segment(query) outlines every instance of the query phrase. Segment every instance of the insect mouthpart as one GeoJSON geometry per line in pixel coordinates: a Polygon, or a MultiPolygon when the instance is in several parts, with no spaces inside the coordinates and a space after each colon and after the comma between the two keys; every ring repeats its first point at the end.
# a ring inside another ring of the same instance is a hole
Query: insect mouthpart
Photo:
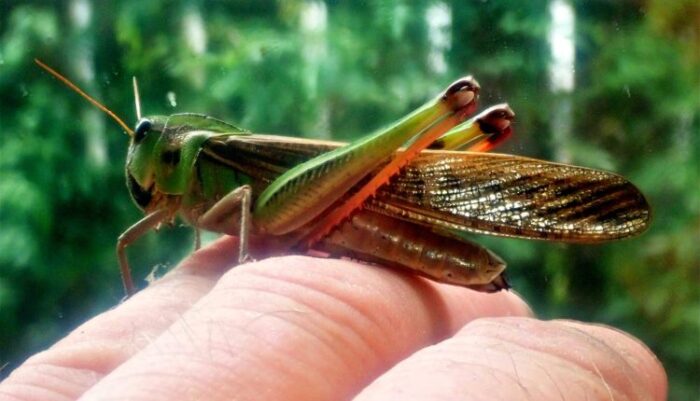
{"type": "Polygon", "coordinates": [[[145,188],[140,185],[137,181],[131,174],[127,172],[127,185],[132,198],[139,208],[145,210],[148,205],[150,204],[153,197],[152,191],[153,189],[153,185],[149,188],[145,188]]]}

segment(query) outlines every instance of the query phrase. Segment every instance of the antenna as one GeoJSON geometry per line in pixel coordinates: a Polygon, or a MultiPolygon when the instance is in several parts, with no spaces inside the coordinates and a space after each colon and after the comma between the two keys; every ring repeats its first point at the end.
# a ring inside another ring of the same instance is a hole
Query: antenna
{"type": "Polygon", "coordinates": [[[136,111],[137,121],[141,121],[141,110],[140,97],[136,76],[132,77],[133,84],[133,88],[135,100],[135,105],[136,111]]]}
{"type": "Polygon", "coordinates": [[[127,125],[114,113],[105,106],[90,96],[62,75],[36,58],[34,60],[39,66],[57,79],[101,110],[117,122],[129,136],[133,136],[134,134],[133,130],[127,125]]]}

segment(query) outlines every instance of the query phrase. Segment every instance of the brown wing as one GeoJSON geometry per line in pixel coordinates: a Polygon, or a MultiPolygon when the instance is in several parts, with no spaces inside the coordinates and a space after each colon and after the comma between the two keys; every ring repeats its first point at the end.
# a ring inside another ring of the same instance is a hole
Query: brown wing
{"type": "Polygon", "coordinates": [[[645,230],[650,218],[649,206],[640,191],[623,177],[608,172],[509,155],[462,152],[442,152],[428,151],[423,153],[387,185],[381,189],[368,208],[430,226],[435,226],[450,230],[471,231],[497,235],[576,242],[597,242],[633,236],[645,230]]]}
{"type": "MultiPolygon", "coordinates": [[[[571,242],[597,242],[633,236],[645,230],[650,218],[649,206],[640,191],[623,177],[608,172],[509,155],[446,151],[425,151],[387,185],[365,206],[372,210],[432,227],[497,235],[571,242]]],[[[204,153],[253,178],[265,186],[286,170],[301,162],[342,145],[344,143],[266,135],[214,137],[204,148],[204,153]]]]}

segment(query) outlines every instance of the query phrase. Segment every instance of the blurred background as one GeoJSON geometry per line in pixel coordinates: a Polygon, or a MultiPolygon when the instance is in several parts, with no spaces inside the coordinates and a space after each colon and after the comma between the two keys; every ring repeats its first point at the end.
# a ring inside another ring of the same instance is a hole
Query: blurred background
{"type": "MultiPolygon", "coordinates": [[[[28,356],[50,345],[86,319],[118,303],[123,294],[113,247],[119,234],[142,216],[128,196],[123,171],[128,137],[111,120],[34,65],[35,56],[58,69],[132,125],[135,121],[131,76],[138,77],[144,114],[168,114],[188,111],[208,114],[257,132],[347,140],[366,134],[396,119],[433,96],[456,78],[471,73],[482,83],[482,106],[507,101],[517,113],[516,136],[499,151],[616,171],[633,181],[647,196],[655,215],[650,229],[641,237],[604,245],[584,246],[473,236],[508,261],[511,281],[542,318],[570,318],[609,324],[638,336],[659,356],[669,373],[672,400],[700,400],[700,130],[700,4],[695,0],[577,1],[557,0],[518,2],[503,0],[459,1],[163,1],[123,0],[118,2],[1,0],[0,7],[0,343],[0,378],[5,376],[28,356]]],[[[154,267],[164,272],[191,251],[192,231],[182,226],[151,234],[129,249],[136,278],[145,278],[154,267]]]]}

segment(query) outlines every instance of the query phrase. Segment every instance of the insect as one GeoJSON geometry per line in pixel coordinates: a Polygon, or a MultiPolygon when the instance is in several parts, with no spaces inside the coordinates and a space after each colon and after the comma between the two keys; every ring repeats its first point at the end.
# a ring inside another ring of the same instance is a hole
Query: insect
{"type": "Polygon", "coordinates": [[[152,229],[174,222],[178,215],[195,227],[198,248],[199,229],[239,236],[239,262],[292,251],[304,252],[310,249],[409,270],[428,278],[487,292],[510,288],[503,274],[506,263],[491,251],[464,238],[465,232],[579,243],[594,243],[630,237],[645,231],[650,219],[650,209],[641,192],[622,176],[602,171],[510,155],[458,150],[465,147],[480,151],[490,150],[511,134],[514,114],[507,105],[496,105],[467,120],[475,110],[480,88],[471,76],[456,81],[435,98],[387,128],[349,144],[337,142],[255,134],[219,120],[200,114],[176,114],[169,116],[141,117],[138,89],[133,81],[138,121],[133,131],[119,118],[52,69],[36,59],[36,63],[111,116],[131,136],[126,164],[127,185],[133,199],[146,215],[118,238],[117,253],[126,294],[135,292],[126,253],[127,246],[152,229]]]}

